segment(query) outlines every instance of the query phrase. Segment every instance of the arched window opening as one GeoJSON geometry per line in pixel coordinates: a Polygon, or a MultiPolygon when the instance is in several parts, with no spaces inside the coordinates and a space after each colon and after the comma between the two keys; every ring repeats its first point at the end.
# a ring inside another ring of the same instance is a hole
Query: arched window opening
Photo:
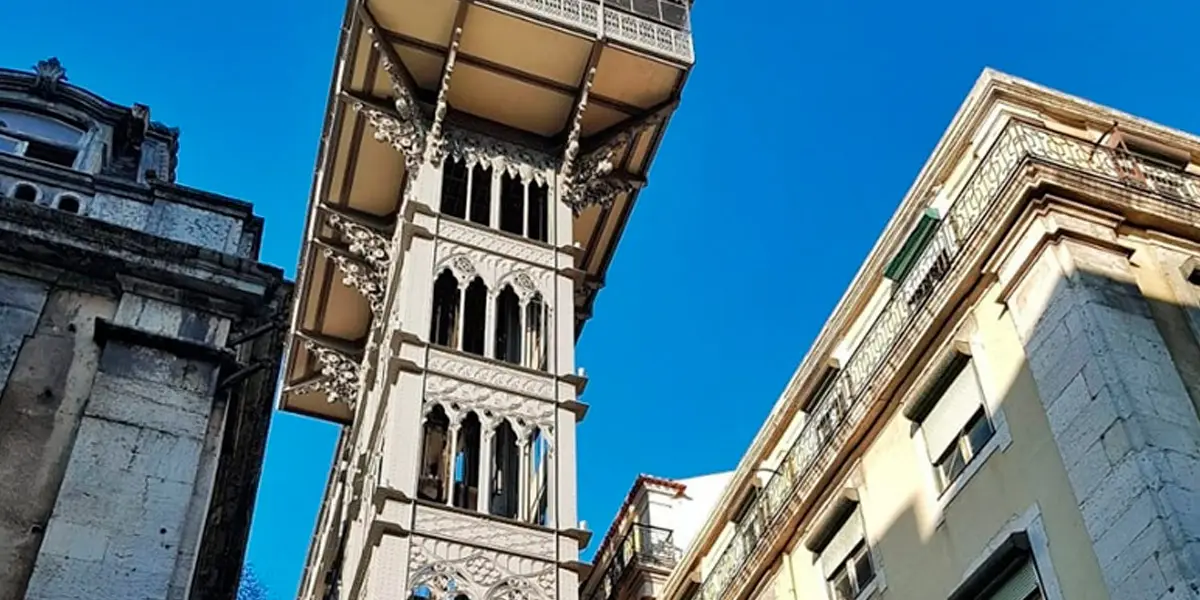
{"type": "Polygon", "coordinates": [[[521,348],[522,329],[520,300],[510,285],[506,285],[496,299],[495,344],[496,359],[520,365],[522,359],[521,348]]]}
{"type": "Polygon", "coordinates": [[[529,186],[529,206],[527,234],[529,238],[544,242],[548,241],[548,221],[549,217],[548,204],[548,197],[549,189],[547,185],[534,183],[529,186]]]}
{"type": "Polygon", "coordinates": [[[73,167],[84,132],[79,128],[52,117],[35,113],[4,108],[0,108],[0,151],[67,167],[73,167]]]}
{"type": "Polygon", "coordinates": [[[38,190],[34,185],[26,183],[20,183],[15,186],[13,193],[13,197],[18,200],[32,202],[36,201],[38,194],[38,190]]]}
{"type": "Polygon", "coordinates": [[[80,202],[77,197],[70,195],[64,195],[59,197],[57,205],[58,209],[69,213],[78,214],[80,210],[80,202]]]}
{"type": "Polygon", "coordinates": [[[525,356],[522,364],[527,367],[542,370],[547,370],[548,355],[547,348],[547,308],[539,292],[535,294],[525,308],[525,356]]]}
{"type": "Polygon", "coordinates": [[[430,339],[431,343],[443,346],[452,347],[456,346],[459,326],[458,320],[460,292],[457,280],[449,270],[444,270],[435,281],[430,339]]]}
{"type": "Polygon", "coordinates": [[[515,432],[507,421],[502,421],[493,436],[492,453],[492,478],[491,485],[492,495],[489,505],[489,514],[510,518],[516,518],[519,506],[520,468],[520,450],[515,432]]]}
{"type": "Polygon", "coordinates": [[[426,418],[423,429],[422,457],[417,494],[420,499],[442,503],[446,501],[446,486],[449,457],[448,452],[448,442],[449,420],[443,408],[437,405],[426,418]]]}
{"type": "Polygon", "coordinates": [[[440,211],[445,214],[460,218],[466,218],[466,213],[468,189],[468,171],[465,163],[447,157],[443,164],[443,174],[440,211]]]}
{"type": "Polygon", "coordinates": [[[482,430],[480,421],[477,415],[473,412],[467,415],[459,429],[456,454],[454,461],[454,482],[453,503],[455,507],[472,510],[476,510],[478,506],[479,476],[481,453],[481,436],[482,430]]]}
{"type": "Polygon", "coordinates": [[[524,235],[525,210],[525,186],[521,180],[506,173],[501,176],[500,199],[500,219],[499,228],[503,231],[519,235],[524,235]]]}
{"type": "Polygon", "coordinates": [[[492,172],[481,164],[476,164],[471,171],[469,220],[475,223],[486,226],[490,225],[492,172]]]}
{"type": "Polygon", "coordinates": [[[548,440],[539,429],[535,429],[532,440],[530,457],[531,461],[529,489],[534,490],[531,499],[531,504],[526,514],[530,515],[530,521],[535,524],[547,526],[549,494],[548,486],[550,465],[548,440]]]}
{"type": "Polygon", "coordinates": [[[463,351],[483,356],[485,352],[486,320],[488,289],[481,278],[476,277],[467,288],[464,304],[463,331],[463,351]]]}

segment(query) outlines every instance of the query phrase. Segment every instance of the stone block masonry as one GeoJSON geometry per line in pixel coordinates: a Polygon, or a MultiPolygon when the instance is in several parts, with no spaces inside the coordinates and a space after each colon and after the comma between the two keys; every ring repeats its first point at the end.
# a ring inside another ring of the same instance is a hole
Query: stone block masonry
{"type": "Polygon", "coordinates": [[[1200,421],[1145,298],[1139,290],[1126,254],[1064,237],[1037,255],[1007,302],[1026,348],[1028,365],[1037,384],[1059,450],[1113,600],[1200,599],[1200,519],[1195,508],[1200,498],[1188,476],[1200,472],[1200,421]]]}

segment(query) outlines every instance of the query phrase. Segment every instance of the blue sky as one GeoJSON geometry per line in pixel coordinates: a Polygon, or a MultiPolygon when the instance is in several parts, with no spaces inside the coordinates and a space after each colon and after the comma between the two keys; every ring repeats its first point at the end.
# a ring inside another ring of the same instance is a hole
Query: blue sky
{"type": "MultiPolygon", "coordinates": [[[[694,16],[699,62],[615,260],[577,354],[591,381],[584,398],[592,408],[579,433],[580,513],[600,535],[638,472],[681,478],[733,467],[984,65],[990,66],[1182,129],[1200,132],[1200,66],[1193,54],[1200,7],[1194,0],[1126,2],[1099,0],[986,3],[960,2],[699,0],[694,16]]],[[[121,103],[148,103],[154,119],[182,129],[179,182],[252,201],[267,223],[262,259],[293,273],[344,0],[179,0],[173,1],[11,0],[0,13],[5,24],[0,66],[26,68],[53,54],[64,61],[70,81],[121,103]]],[[[293,598],[328,469],[335,429],[307,418],[275,415],[248,554],[275,599],[293,598]]]]}

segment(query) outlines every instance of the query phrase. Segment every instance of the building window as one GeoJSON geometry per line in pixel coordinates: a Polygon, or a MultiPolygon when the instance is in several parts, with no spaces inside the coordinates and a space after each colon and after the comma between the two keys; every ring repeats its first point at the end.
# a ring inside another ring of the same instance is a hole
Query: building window
{"type": "Polygon", "coordinates": [[[980,452],[985,444],[991,439],[995,432],[991,423],[981,407],[971,419],[955,441],[949,447],[935,462],[935,468],[940,492],[948,488],[965,471],[966,467],[980,452]]]}
{"type": "Polygon", "coordinates": [[[418,498],[429,501],[441,503],[446,502],[446,487],[449,456],[448,436],[449,432],[449,420],[444,410],[439,406],[435,406],[426,417],[423,428],[422,458],[417,491],[418,498]]]}
{"type": "Polygon", "coordinates": [[[79,146],[84,134],[83,130],[51,117],[34,113],[4,108],[0,110],[0,151],[66,167],[73,167],[79,152],[79,146]]]}
{"type": "Polygon", "coordinates": [[[1034,564],[1031,560],[1027,559],[1004,572],[986,587],[978,597],[983,600],[1043,600],[1044,598],[1034,564]]]}
{"type": "Polygon", "coordinates": [[[506,420],[501,422],[494,432],[492,449],[493,463],[489,512],[493,515],[509,518],[517,518],[520,503],[521,448],[518,442],[518,438],[511,425],[506,420]]]}
{"type": "Polygon", "coordinates": [[[80,201],[76,196],[65,194],[58,198],[57,203],[57,209],[74,214],[79,214],[81,206],[80,201]]]}
{"type": "Polygon", "coordinates": [[[462,219],[466,218],[468,190],[468,169],[464,163],[452,159],[448,159],[444,162],[442,172],[443,176],[440,209],[442,213],[462,219]]]}
{"type": "Polygon", "coordinates": [[[825,513],[804,543],[807,548],[817,554],[821,573],[827,583],[831,600],[853,600],[864,595],[876,579],[877,571],[865,533],[862,517],[858,502],[841,495],[825,513]]]}
{"type": "Polygon", "coordinates": [[[476,510],[478,506],[479,474],[481,454],[481,423],[476,413],[470,412],[459,427],[455,456],[453,460],[453,503],[455,507],[471,510],[476,510]]]}
{"type": "Polygon", "coordinates": [[[517,235],[525,235],[524,225],[525,217],[525,185],[517,178],[506,173],[501,176],[500,197],[500,215],[499,228],[503,231],[517,235]]]}
{"type": "Polygon", "coordinates": [[[548,200],[549,190],[548,186],[535,183],[530,183],[528,193],[529,199],[528,222],[527,234],[529,238],[543,242],[548,241],[548,200]]]}
{"type": "Polygon", "coordinates": [[[486,285],[480,277],[476,277],[467,288],[464,303],[464,312],[461,350],[481,356],[485,355],[485,347],[486,319],[488,291],[486,285]]]}
{"type": "Polygon", "coordinates": [[[433,309],[431,323],[430,341],[434,344],[449,347],[455,347],[457,343],[459,324],[459,308],[460,290],[457,280],[449,270],[444,270],[435,281],[434,288],[433,309]]]}
{"type": "Polygon", "coordinates": [[[982,390],[972,358],[968,355],[956,352],[946,360],[933,381],[913,404],[905,409],[906,416],[919,424],[937,480],[938,492],[943,492],[959,478],[996,432],[986,412],[982,390]]]}
{"type": "Polygon", "coordinates": [[[496,315],[495,319],[494,346],[496,359],[516,364],[522,364],[522,327],[521,320],[522,312],[519,298],[510,285],[506,285],[497,297],[495,304],[496,315]]]}
{"type": "Polygon", "coordinates": [[[865,543],[860,542],[837,568],[829,580],[830,589],[833,600],[854,600],[859,597],[875,578],[875,571],[868,548],[865,543]]]}
{"type": "Polygon", "coordinates": [[[27,183],[20,183],[13,187],[13,196],[15,199],[29,202],[35,202],[37,199],[39,194],[38,190],[34,185],[27,183]]]}
{"type": "Polygon", "coordinates": [[[470,187],[470,197],[469,220],[475,223],[485,226],[490,226],[491,193],[492,185],[492,174],[490,170],[485,168],[480,164],[476,164],[471,170],[470,187]]]}

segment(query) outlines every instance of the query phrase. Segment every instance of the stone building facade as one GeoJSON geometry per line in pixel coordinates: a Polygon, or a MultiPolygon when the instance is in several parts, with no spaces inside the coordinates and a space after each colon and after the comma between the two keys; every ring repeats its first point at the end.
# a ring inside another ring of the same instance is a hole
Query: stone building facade
{"type": "Polygon", "coordinates": [[[1200,138],[991,70],[982,75],[746,453],[712,513],[664,587],[663,600],[830,599],[1182,600],[1200,598],[1200,212],[1200,138]]]}
{"type": "Polygon", "coordinates": [[[240,573],[282,351],[283,327],[292,289],[280,270],[257,262],[263,222],[247,203],[185,187],[175,182],[179,132],[150,120],[147,106],[119,106],[68,83],[61,63],[51,58],[29,72],[0,69],[0,481],[0,598],[42,600],[90,598],[232,598],[240,573]]]}
{"type": "Polygon", "coordinates": [[[617,1],[575,0],[351,0],[347,5],[301,257],[281,408],[344,425],[299,594],[306,599],[572,600],[578,597],[582,549],[591,537],[576,516],[575,435],[587,408],[580,399],[588,380],[575,361],[575,340],[590,316],[597,292],[693,63],[687,3],[682,0],[617,1]]]}

